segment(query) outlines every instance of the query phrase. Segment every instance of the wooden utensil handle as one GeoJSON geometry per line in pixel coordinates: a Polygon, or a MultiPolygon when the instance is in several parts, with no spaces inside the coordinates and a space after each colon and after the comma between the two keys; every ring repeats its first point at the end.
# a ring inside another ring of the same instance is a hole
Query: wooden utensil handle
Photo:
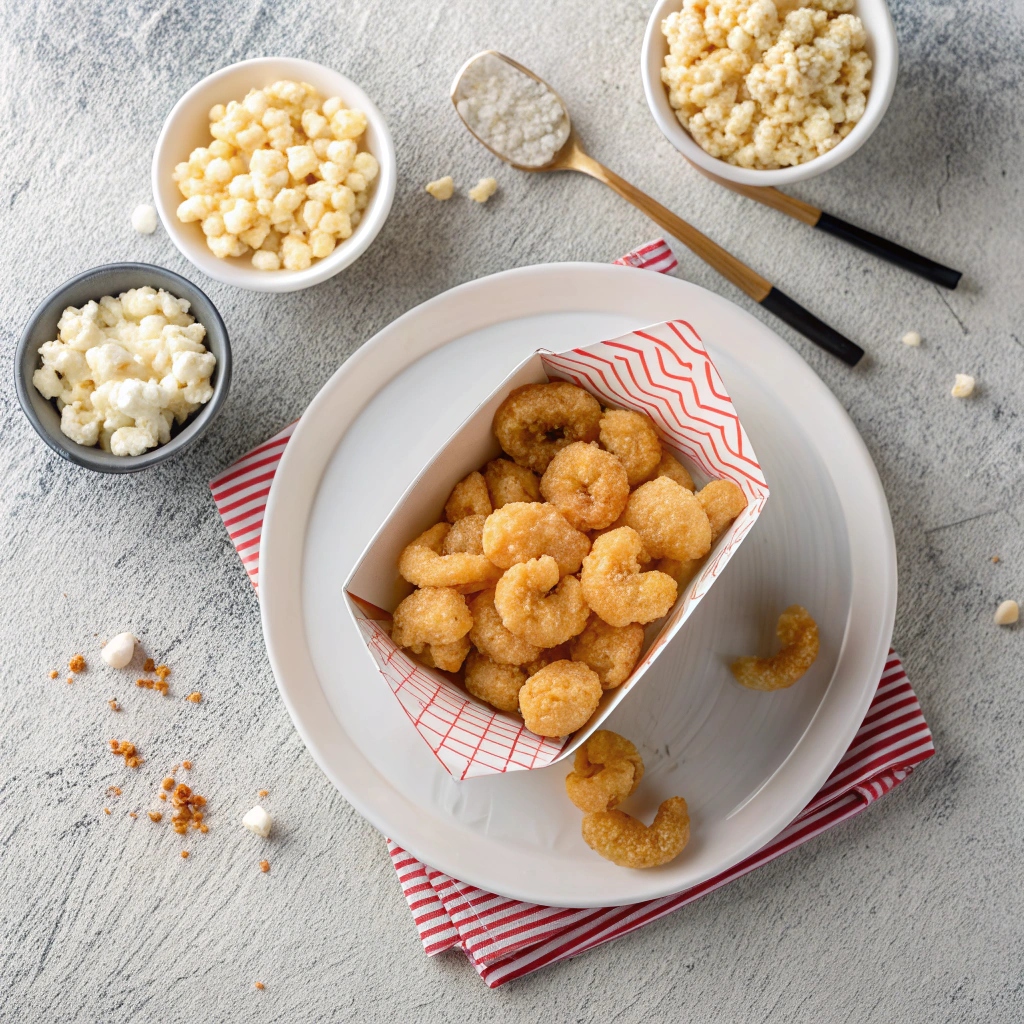
{"type": "Polygon", "coordinates": [[[815,227],[856,246],[872,254],[948,289],[956,289],[962,273],[940,264],[888,240],[822,211],[815,227]]]}

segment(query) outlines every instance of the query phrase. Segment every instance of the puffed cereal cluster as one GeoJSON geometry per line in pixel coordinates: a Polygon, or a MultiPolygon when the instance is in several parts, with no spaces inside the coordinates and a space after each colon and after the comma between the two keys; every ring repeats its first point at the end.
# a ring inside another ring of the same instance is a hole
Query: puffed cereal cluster
{"type": "Polygon", "coordinates": [[[831,150],[850,132],[865,112],[872,63],[865,49],[867,38],[861,19],[851,14],[855,0],[806,0],[783,16],[779,9],[791,7],[768,0],[683,0],[682,9],[666,18],[661,28],[670,45],[661,76],[680,122],[703,149],[712,156],[744,168],[775,169],[804,163],[831,150]]]}
{"type": "Polygon", "coordinates": [[[218,258],[241,257],[253,249],[252,264],[257,270],[302,270],[328,255],[355,230],[369,201],[371,186],[380,169],[373,154],[358,149],[368,123],[364,113],[347,108],[338,96],[323,100],[313,85],[281,80],[262,90],[251,90],[242,102],[215,105],[209,113],[212,144],[195,149],[173,172],[184,200],[176,210],[180,222],[199,222],[209,248],[218,258]]]}

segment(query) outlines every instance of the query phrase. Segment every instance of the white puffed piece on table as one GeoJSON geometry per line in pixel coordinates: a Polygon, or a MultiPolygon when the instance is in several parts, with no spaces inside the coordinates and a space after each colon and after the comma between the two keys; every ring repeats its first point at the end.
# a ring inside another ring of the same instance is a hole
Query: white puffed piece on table
{"type": "Polygon", "coordinates": [[[921,343],[921,336],[919,332],[915,331],[909,331],[903,335],[901,340],[906,345],[912,347],[918,347],[921,343]]]}
{"type": "Polygon", "coordinates": [[[255,806],[242,817],[242,826],[254,834],[264,838],[269,836],[272,824],[272,820],[268,812],[260,806],[255,806]]]}
{"type": "Polygon", "coordinates": [[[154,207],[148,204],[139,204],[133,211],[131,217],[131,223],[134,230],[141,234],[152,234],[156,229],[158,222],[157,213],[154,207]]]}
{"type": "Polygon", "coordinates": [[[498,190],[498,182],[492,177],[480,179],[477,185],[469,190],[469,197],[476,202],[481,204],[486,202],[498,190]]]}
{"type": "Polygon", "coordinates": [[[998,625],[1011,625],[1017,623],[1019,618],[1019,604],[1014,600],[1005,600],[999,604],[994,616],[994,622],[998,625]]]}
{"type": "Polygon", "coordinates": [[[969,397],[974,393],[976,381],[973,376],[958,373],[955,377],[954,387],[951,390],[951,395],[956,398],[965,398],[969,397]]]}
{"type": "Polygon", "coordinates": [[[442,201],[446,201],[452,197],[454,190],[454,182],[452,176],[446,176],[430,182],[425,186],[425,190],[436,199],[442,201]]]}
{"type": "Polygon", "coordinates": [[[135,645],[137,641],[135,636],[128,631],[114,636],[101,650],[101,655],[106,664],[113,668],[119,669],[127,666],[133,658],[135,645]]]}

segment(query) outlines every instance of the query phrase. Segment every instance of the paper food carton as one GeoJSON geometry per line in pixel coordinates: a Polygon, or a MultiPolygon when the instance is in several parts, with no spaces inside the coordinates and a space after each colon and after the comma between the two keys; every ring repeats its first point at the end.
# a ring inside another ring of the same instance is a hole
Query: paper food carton
{"type": "Polygon", "coordinates": [[[375,664],[421,738],[451,775],[458,779],[544,767],[569,756],[598,728],[621,701],[631,696],[660,652],[683,626],[752,527],[768,498],[768,489],[756,457],[718,373],[692,325],[682,320],[673,320],[588,346],[558,353],[540,350],[520,364],[459,428],[406,491],[367,548],[344,586],[346,601],[375,664]],[[443,507],[454,485],[472,471],[502,454],[492,431],[492,419],[499,404],[515,386],[564,380],[586,389],[603,404],[647,413],[657,426],[663,445],[689,469],[698,488],[711,479],[731,479],[747,493],[748,506],[715,544],[697,575],[682,589],[668,616],[647,626],[643,653],[630,677],[618,688],[606,691],[590,723],[571,736],[555,740],[529,733],[520,717],[498,711],[472,697],[446,674],[426,668],[394,644],[389,636],[390,613],[412,589],[398,574],[399,555],[416,536],[444,518],[443,507]]]}

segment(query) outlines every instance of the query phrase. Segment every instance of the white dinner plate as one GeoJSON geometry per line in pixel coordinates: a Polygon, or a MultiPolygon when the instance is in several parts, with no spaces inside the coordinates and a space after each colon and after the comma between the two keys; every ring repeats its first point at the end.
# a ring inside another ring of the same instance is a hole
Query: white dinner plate
{"type": "Polygon", "coordinates": [[[891,636],[896,600],[896,551],[885,497],[871,459],[847,414],[809,367],[770,329],[729,301],[689,283],[645,270],[571,262],[509,271],[455,288],[406,313],[365,344],[329,380],[301,419],[275,475],[263,528],[259,573],[263,630],[273,671],[295,726],[319,765],[342,793],[376,828],[427,864],[485,890],[540,904],[586,907],[625,904],[667,895],[704,881],[756,851],[786,826],[814,795],[849,746],[876,689],[891,636]],[[580,816],[563,791],[567,765],[455,782],[436,761],[377,672],[342,601],[341,583],[404,489],[458,425],[522,358],[554,337],[580,345],[675,317],[693,324],[719,368],[772,490],[758,523],[691,619],[607,725],[636,742],[647,764],[643,784],[622,808],[648,820],[662,799],[682,794],[691,808],[691,843],[674,862],[649,871],[624,870],[593,854],[580,837],[580,816]],[[821,627],[821,654],[809,673],[788,691],[751,692],[734,683],[727,666],[737,655],[772,651],[777,614],[794,602],[809,608],[821,627]]]}

